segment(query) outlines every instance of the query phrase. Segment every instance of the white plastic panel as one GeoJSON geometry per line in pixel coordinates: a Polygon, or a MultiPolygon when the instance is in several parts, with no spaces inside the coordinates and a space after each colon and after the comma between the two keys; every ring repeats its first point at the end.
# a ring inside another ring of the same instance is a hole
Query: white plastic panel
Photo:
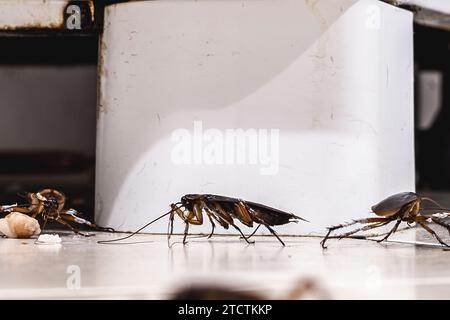
{"type": "MultiPolygon", "coordinates": [[[[96,201],[98,222],[124,231],[131,231],[167,211],[170,203],[177,202],[184,193],[211,193],[247,199],[296,213],[312,222],[292,224],[276,228],[281,234],[300,234],[313,231],[322,232],[326,226],[354,218],[367,216],[373,203],[392,193],[414,189],[412,16],[410,12],[373,0],[299,1],[295,0],[219,1],[151,1],[115,5],[107,7],[101,55],[99,113],[98,123],[96,201]],[[246,158],[239,160],[233,152],[238,152],[225,142],[230,129],[254,130],[256,142],[243,148],[246,158]]],[[[149,228],[147,232],[166,232],[167,220],[161,220],[149,228]]],[[[192,232],[208,232],[210,228],[208,220],[205,225],[191,228],[192,232]]],[[[179,223],[177,231],[183,230],[179,223]]]]}

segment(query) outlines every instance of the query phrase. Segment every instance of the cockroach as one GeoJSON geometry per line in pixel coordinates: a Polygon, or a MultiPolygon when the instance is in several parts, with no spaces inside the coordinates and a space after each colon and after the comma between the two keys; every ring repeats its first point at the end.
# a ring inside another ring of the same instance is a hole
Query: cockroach
{"type": "Polygon", "coordinates": [[[97,231],[115,232],[113,228],[102,228],[87,220],[80,217],[80,212],[74,209],[64,209],[66,201],[66,196],[60,191],[48,188],[35,193],[28,192],[20,195],[27,200],[27,204],[17,204],[0,206],[0,212],[8,213],[13,212],[18,212],[26,214],[36,219],[37,217],[42,216],[44,223],[42,229],[43,231],[48,220],[53,220],[73,231],[74,233],[86,236],[90,236],[79,231],[70,224],[70,222],[74,222],[78,224],[86,225],[97,231]]]}
{"type": "Polygon", "coordinates": [[[195,284],[195,283],[182,287],[175,291],[173,295],[168,299],[175,300],[259,300],[269,300],[274,298],[284,300],[312,299],[330,299],[331,296],[327,289],[324,288],[320,282],[313,278],[305,277],[294,281],[292,288],[284,294],[273,297],[266,294],[268,292],[251,290],[239,290],[225,285],[217,284],[195,284]]]}
{"type": "Polygon", "coordinates": [[[328,227],[328,232],[321,242],[322,248],[326,248],[325,244],[327,239],[334,238],[342,239],[351,237],[355,234],[384,226],[395,221],[395,225],[387,233],[366,235],[357,237],[361,239],[380,237],[384,235],[384,237],[376,241],[381,242],[387,240],[392,234],[396,232],[401,222],[405,222],[409,225],[415,223],[424,229],[436,238],[438,242],[447,247],[449,247],[427,223],[432,222],[442,226],[450,232],[450,223],[444,218],[448,215],[444,213],[426,213],[426,211],[432,210],[436,212],[449,210],[440,206],[437,202],[430,198],[421,196],[413,192],[402,192],[391,196],[372,206],[371,209],[374,214],[379,216],[362,219],[358,219],[351,222],[328,227]],[[357,224],[362,224],[363,226],[351,231],[335,236],[330,236],[333,231],[343,228],[351,226],[357,224]],[[438,207],[422,207],[423,201],[429,201],[438,207]]]}
{"type": "Polygon", "coordinates": [[[284,247],[284,243],[272,228],[273,226],[282,225],[292,222],[297,222],[300,220],[307,221],[299,216],[257,203],[224,196],[208,194],[189,194],[181,197],[180,201],[170,205],[171,210],[150,222],[135,232],[123,238],[109,240],[99,241],[99,243],[108,243],[127,239],[136,234],[148,226],[162,218],[169,215],[168,230],[168,242],[173,232],[173,223],[176,215],[180,217],[185,224],[183,244],[186,244],[186,240],[189,232],[189,225],[202,225],[204,220],[204,214],[207,216],[212,226],[212,230],[208,237],[211,238],[215,230],[216,222],[226,230],[231,226],[236,229],[247,243],[253,243],[248,240],[254,233],[249,236],[245,236],[240,228],[235,223],[236,219],[246,226],[251,228],[256,224],[258,225],[256,231],[261,225],[266,227],[279,241],[284,247]]]}

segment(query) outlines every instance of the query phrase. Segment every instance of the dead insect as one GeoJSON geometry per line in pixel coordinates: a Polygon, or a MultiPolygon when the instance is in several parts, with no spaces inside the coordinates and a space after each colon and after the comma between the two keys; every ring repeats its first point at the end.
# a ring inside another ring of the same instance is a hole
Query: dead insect
{"type": "Polygon", "coordinates": [[[395,226],[386,233],[378,234],[374,234],[358,237],[363,239],[376,237],[385,235],[384,237],[376,241],[381,242],[388,239],[390,235],[396,232],[401,222],[405,222],[409,224],[415,223],[431,234],[444,246],[449,247],[437,234],[437,233],[428,226],[426,222],[433,222],[446,228],[450,231],[450,224],[444,221],[440,213],[428,214],[424,212],[430,210],[436,211],[449,210],[441,207],[438,203],[431,199],[426,197],[422,197],[415,193],[411,192],[403,192],[391,196],[383,200],[370,209],[379,217],[373,217],[355,220],[351,222],[329,227],[328,232],[321,242],[322,248],[326,248],[325,244],[327,239],[334,238],[342,239],[350,237],[355,234],[384,226],[392,222],[396,221],[395,226]],[[331,232],[338,229],[348,227],[355,224],[363,224],[363,226],[351,231],[335,236],[330,236],[331,232]],[[436,207],[422,207],[422,201],[428,201],[438,206],[436,207]]]}
{"type": "Polygon", "coordinates": [[[27,193],[20,195],[26,199],[28,203],[24,204],[17,204],[0,206],[0,212],[8,213],[13,212],[19,212],[29,215],[33,218],[37,218],[41,215],[44,221],[42,229],[43,230],[48,220],[53,220],[70,229],[77,234],[88,236],[88,235],[80,232],[71,225],[70,222],[74,222],[78,224],[83,224],[99,231],[115,232],[112,228],[105,228],[99,227],[92,223],[80,217],[78,211],[74,209],[64,209],[66,198],[64,194],[57,190],[48,188],[35,193],[27,193]]]}
{"type": "Polygon", "coordinates": [[[123,240],[128,238],[138,233],[151,224],[157,221],[165,216],[169,215],[168,232],[168,241],[173,233],[173,221],[176,214],[184,221],[185,225],[183,244],[185,244],[188,234],[190,225],[202,225],[205,213],[213,227],[208,237],[209,238],[214,234],[216,222],[224,228],[228,229],[230,225],[237,230],[246,242],[251,243],[249,239],[261,225],[265,226],[280,242],[283,246],[284,244],[272,227],[278,225],[282,225],[300,220],[307,221],[299,216],[260,204],[235,198],[209,194],[190,194],[182,197],[180,201],[170,205],[171,210],[147,224],[135,232],[126,237],[118,239],[99,241],[99,243],[105,243],[123,240]],[[235,219],[247,226],[251,228],[258,223],[257,229],[249,236],[245,236],[241,230],[235,223],[235,219]]]}

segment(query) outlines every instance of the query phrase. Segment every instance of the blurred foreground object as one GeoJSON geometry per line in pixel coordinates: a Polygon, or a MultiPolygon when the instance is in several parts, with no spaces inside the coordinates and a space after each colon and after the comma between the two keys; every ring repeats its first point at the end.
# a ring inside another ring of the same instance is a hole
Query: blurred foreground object
{"type": "Polygon", "coordinates": [[[321,287],[317,280],[309,278],[304,278],[299,280],[291,290],[285,295],[271,297],[265,293],[248,290],[250,291],[234,290],[230,287],[219,285],[193,285],[182,288],[176,292],[171,299],[174,300],[256,300],[283,299],[287,300],[310,299],[330,299],[330,294],[325,289],[321,287]]]}

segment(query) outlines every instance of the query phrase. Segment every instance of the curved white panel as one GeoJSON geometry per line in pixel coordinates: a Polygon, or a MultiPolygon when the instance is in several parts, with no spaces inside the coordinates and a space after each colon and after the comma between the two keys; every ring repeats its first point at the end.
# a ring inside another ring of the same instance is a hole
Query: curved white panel
{"type": "MultiPolygon", "coordinates": [[[[98,223],[126,231],[131,231],[168,210],[168,206],[186,193],[212,193],[243,198],[297,213],[311,221],[276,228],[281,233],[299,234],[314,231],[323,232],[325,226],[369,214],[371,205],[391,193],[414,189],[412,17],[411,13],[374,0],[352,1],[237,1],[160,1],[138,2],[109,6],[106,10],[101,56],[102,60],[99,103],[96,198],[98,223]],[[237,129],[242,129],[252,142],[240,149],[237,129]]],[[[165,232],[167,221],[161,220],[150,228],[148,232],[165,232]]],[[[192,227],[191,231],[209,232],[209,221],[204,226],[192,227]]],[[[177,224],[177,232],[184,228],[177,224]]]]}

